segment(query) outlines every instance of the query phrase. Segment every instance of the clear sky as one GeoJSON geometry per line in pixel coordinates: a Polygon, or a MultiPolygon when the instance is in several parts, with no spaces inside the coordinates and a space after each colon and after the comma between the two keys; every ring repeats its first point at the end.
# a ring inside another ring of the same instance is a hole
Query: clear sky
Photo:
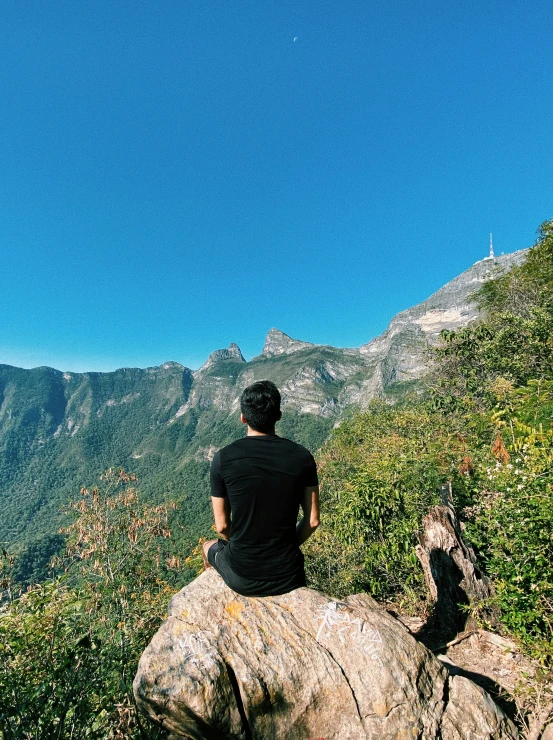
{"type": "Polygon", "coordinates": [[[490,230],[498,254],[532,245],[539,223],[553,216],[553,7],[551,0],[316,0],[47,0],[3,0],[0,13],[0,362],[27,367],[46,365],[77,371],[155,365],[173,359],[195,369],[211,351],[236,340],[247,358],[260,353],[267,330],[275,326],[296,338],[339,346],[360,346],[382,331],[395,312],[416,304],[487,253],[490,230]]]}

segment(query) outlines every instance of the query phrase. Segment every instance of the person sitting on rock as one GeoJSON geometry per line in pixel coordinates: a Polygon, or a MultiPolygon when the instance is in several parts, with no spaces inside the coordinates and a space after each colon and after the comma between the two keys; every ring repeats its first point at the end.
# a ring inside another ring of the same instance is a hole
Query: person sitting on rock
{"type": "Polygon", "coordinates": [[[306,585],[303,554],[299,548],[319,526],[319,490],[316,463],[310,452],[298,443],[276,435],[275,424],[282,416],[280,408],[281,396],[276,386],[271,381],[259,381],[246,388],[241,395],[241,422],[247,425],[247,436],[232,443],[218,451],[213,458],[210,475],[212,503],[216,530],[225,539],[211,540],[203,544],[204,567],[214,567],[233,591],[245,596],[265,596],[282,594],[306,585]],[[297,523],[300,505],[304,517],[297,523]]]}

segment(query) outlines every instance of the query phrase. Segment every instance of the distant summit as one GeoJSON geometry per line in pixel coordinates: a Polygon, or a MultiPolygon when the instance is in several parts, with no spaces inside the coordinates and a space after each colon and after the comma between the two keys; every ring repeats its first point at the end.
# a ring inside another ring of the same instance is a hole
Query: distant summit
{"type": "Polygon", "coordinates": [[[528,250],[524,249],[510,254],[481,259],[419,304],[396,314],[382,334],[360,347],[361,355],[376,363],[378,368],[378,383],[373,386],[380,392],[392,383],[418,380],[426,371],[426,354],[428,348],[437,344],[442,330],[458,330],[478,318],[480,312],[474,297],[485,282],[499,276],[525,259],[528,250]]]}
{"type": "Polygon", "coordinates": [[[201,373],[216,363],[226,360],[232,360],[235,362],[246,362],[239,347],[236,343],[232,342],[227,349],[218,349],[211,353],[202,367],[196,372],[201,373]]]}
{"type": "Polygon", "coordinates": [[[271,328],[267,334],[263,350],[260,357],[274,357],[280,355],[287,355],[304,349],[316,347],[318,345],[303,341],[294,339],[276,328],[271,328]]]}

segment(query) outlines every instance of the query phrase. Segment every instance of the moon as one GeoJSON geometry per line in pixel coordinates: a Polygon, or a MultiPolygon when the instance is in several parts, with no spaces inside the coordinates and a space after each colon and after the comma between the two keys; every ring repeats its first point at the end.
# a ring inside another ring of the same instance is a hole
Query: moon
{"type": "Polygon", "coordinates": [[[296,35],[293,39],[294,44],[297,40],[298,38],[296,35]]]}

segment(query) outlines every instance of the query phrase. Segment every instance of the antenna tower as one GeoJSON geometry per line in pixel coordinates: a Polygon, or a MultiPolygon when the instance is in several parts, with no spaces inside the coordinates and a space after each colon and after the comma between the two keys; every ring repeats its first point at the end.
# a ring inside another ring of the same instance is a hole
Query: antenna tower
{"type": "Polygon", "coordinates": [[[490,259],[494,259],[494,253],[492,237],[492,233],[490,233],[490,252],[489,257],[490,259]]]}

